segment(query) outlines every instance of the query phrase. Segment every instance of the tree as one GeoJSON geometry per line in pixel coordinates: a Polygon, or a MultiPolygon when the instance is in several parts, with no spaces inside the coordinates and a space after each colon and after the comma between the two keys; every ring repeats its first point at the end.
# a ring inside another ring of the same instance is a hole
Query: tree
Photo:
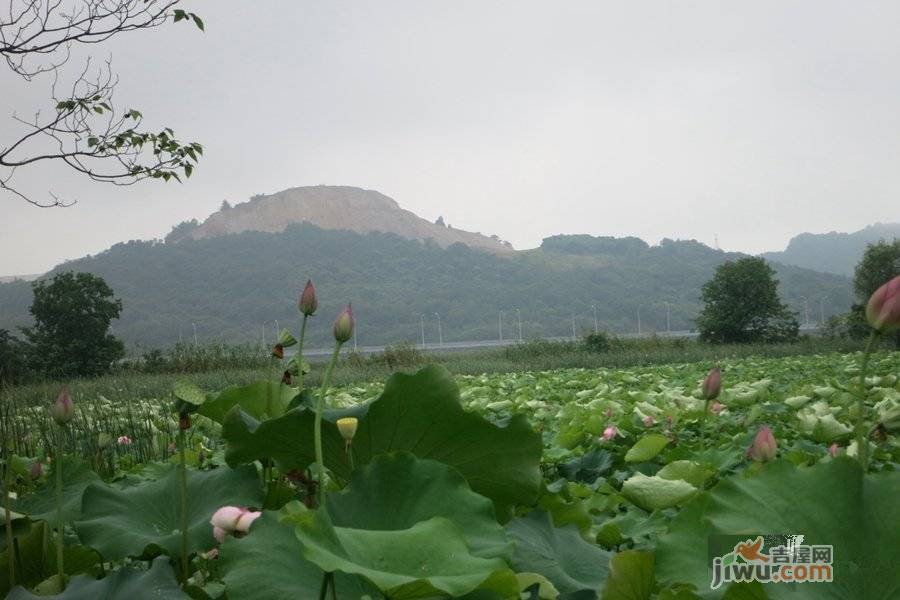
{"type": "Polygon", "coordinates": [[[36,200],[12,183],[15,172],[49,163],[61,163],[92,180],[119,185],[130,185],[147,178],[180,181],[181,175],[190,176],[203,150],[199,143],[181,143],[170,128],[154,131],[142,130],[143,115],[138,109],[117,107],[112,98],[118,80],[111,68],[109,59],[95,70],[89,57],[81,69],[77,70],[63,91],[63,67],[68,62],[73,47],[97,44],[123,33],[154,28],[170,21],[189,21],[203,31],[203,21],[195,14],[176,8],[178,0],[11,0],[0,7],[0,54],[12,72],[28,84],[43,74],[51,78],[49,110],[35,110],[33,118],[12,117],[23,129],[6,145],[0,144],[0,190],[39,207],[68,206],[73,202],[61,199],[51,192],[49,201],[36,200]]]}
{"type": "Polygon", "coordinates": [[[114,362],[125,356],[123,343],[109,332],[111,320],[119,318],[122,308],[122,301],[114,297],[113,291],[102,278],[88,273],[58,273],[51,281],[41,280],[33,284],[34,300],[30,310],[35,322],[34,327],[23,329],[32,348],[32,367],[52,376],[89,376],[106,372],[114,362]]]}
{"type": "Polygon", "coordinates": [[[22,380],[26,375],[28,371],[27,358],[28,353],[26,344],[21,340],[13,336],[8,330],[0,329],[0,384],[11,384],[22,380]]]}
{"type": "MultiPolygon", "coordinates": [[[[872,294],[882,285],[900,274],[900,239],[894,239],[891,243],[884,240],[867,245],[866,249],[854,272],[854,289],[856,293],[858,302],[853,304],[849,314],[842,317],[846,324],[846,332],[849,337],[862,338],[868,336],[871,330],[868,325],[865,318],[865,307],[872,294]]],[[[900,331],[894,335],[894,343],[896,348],[900,349],[900,331]]]]}
{"type": "Polygon", "coordinates": [[[749,257],[720,264],[713,278],[703,286],[701,297],[705,305],[696,321],[702,340],[717,343],[738,343],[792,341],[797,339],[799,326],[795,317],[779,299],[774,271],[762,258],[749,257]]]}

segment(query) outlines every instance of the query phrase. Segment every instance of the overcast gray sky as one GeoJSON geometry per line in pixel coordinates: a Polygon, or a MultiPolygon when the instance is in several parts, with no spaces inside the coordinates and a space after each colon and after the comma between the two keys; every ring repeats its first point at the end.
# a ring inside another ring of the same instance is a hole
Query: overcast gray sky
{"type": "MultiPolygon", "coordinates": [[[[18,172],[16,183],[42,200],[48,190],[79,203],[68,209],[39,209],[0,194],[0,274],[43,272],[63,260],[96,253],[119,241],[162,237],[180,220],[208,217],[224,199],[239,203],[254,194],[319,183],[352,185],[379,190],[426,219],[442,216],[455,227],[500,235],[520,249],[537,246],[543,237],[559,233],[639,236],[654,244],[664,237],[692,238],[727,249],[754,252],[781,249],[796,232],[853,231],[875,221],[900,221],[900,3],[843,1],[657,2],[430,0],[343,2],[216,0],[185,5],[205,18],[206,34],[184,23],[126,35],[92,50],[99,59],[111,55],[120,78],[117,101],[143,110],[148,126],[172,126],[182,139],[203,142],[207,154],[187,185],[151,182],[124,189],[85,181],[53,167],[18,172]]],[[[6,72],[0,68],[0,148],[17,132],[8,115],[50,108],[46,78],[28,84],[6,72]]]]}

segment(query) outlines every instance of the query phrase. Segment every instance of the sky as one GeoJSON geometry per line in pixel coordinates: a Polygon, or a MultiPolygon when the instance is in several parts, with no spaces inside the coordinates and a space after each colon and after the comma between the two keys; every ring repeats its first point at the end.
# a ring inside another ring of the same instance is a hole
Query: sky
{"type": "MultiPolygon", "coordinates": [[[[205,34],[185,22],[125,35],[89,49],[97,62],[109,57],[119,77],[116,102],[142,110],[149,128],[173,127],[181,140],[201,141],[206,153],[193,177],[183,185],[153,181],[126,188],[91,182],[53,165],[18,170],[14,183],[39,201],[51,193],[78,204],[68,208],[38,209],[0,191],[0,275],[40,273],[67,259],[97,253],[122,240],[160,238],[182,220],[207,218],[227,198],[233,205],[254,195],[302,185],[352,185],[380,191],[427,220],[442,216],[454,227],[498,235],[520,249],[538,246],[544,237],[561,233],[687,239],[749,253],[781,249],[798,232],[854,231],[874,222],[900,222],[900,2],[746,1],[646,2],[483,0],[247,1],[221,0],[184,4],[204,18],[205,34]]],[[[9,117],[51,110],[49,78],[25,82],[0,65],[0,147],[6,147],[24,131],[9,117]]],[[[60,80],[83,66],[84,49],[76,51],[60,80]]]]}

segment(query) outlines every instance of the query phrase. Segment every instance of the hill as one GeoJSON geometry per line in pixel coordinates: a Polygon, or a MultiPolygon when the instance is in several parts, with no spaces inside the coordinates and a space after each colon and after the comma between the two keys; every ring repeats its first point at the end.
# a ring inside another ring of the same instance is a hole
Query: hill
{"type": "MultiPolygon", "coordinates": [[[[741,256],[715,250],[694,241],[665,240],[654,247],[636,238],[615,239],[586,236],[553,236],[536,249],[499,255],[455,243],[445,248],[435,241],[410,240],[391,233],[328,230],[307,223],[289,225],[280,233],[252,231],[165,243],[158,241],[135,241],[118,244],[101,254],[65,263],[55,270],[89,271],[104,277],[124,302],[123,318],[114,325],[115,333],[131,345],[158,346],[192,338],[194,325],[199,339],[272,340],[275,320],[282,326],[297,324],[296,297],[307,277],[316,281],[321,306],[312,326],[309,343],[316,346],[328,344],[331,320],[343,304],[351,300],[358,318],[359,345],[420,340],[420,319],[424,319],[427,341],[437,341],[436,313],[440,313],[444,340],[497,339],[499,311],[503,310],[506,338],[518,333],[516,308],[521,316],[523,337],[571,335],[573,316],[579,333],[593,329],[593,305],[601,328],[614,332],[634,331],[639,310],[644,331],[665,331],[668,302],[672,330],[689,329],[699,309],[699,289],[721,262],[741,256]]],[[[799,312],[808,297],[811,320],[817,320],[820,304],[826,316],[849,308],[852,287],[846,277],[775,264],[783,298],[799,312]]],[[[26,325],[31,295],[29,282],[0,283],[0,329],[26,325]]]]}
{"type": "Polygon", "coordinates": [[[186,223],[175,228],[166,241],[174,242],[190,239],[197,240],[250,231],[277,233],[283,231],[292,224],[309,223],[328,230],[346,230],[362,233],[374,232],[393,233],[405,238],[423,241],[431,239],[442,248],[457,243],[499,254],[508,254],[514,251],[512,247],[495,236],[491,237],[458,229],[440,223],[431,223],[400,207],[396,201],[376,191],[346,186],[323,186],[291,188],[271,195],[258,195],[243,203],[232,206],[224,204],[221,210],[213,214],[201,224],[186,223]]]}
{"type": "Polygon", "coordinates": [[[784,251],[764,253],[760,255],[768,260],[807,268],[823,272],[852,276],[855,268],[862,256],[866,246],[882,239],[889,241],[900,236],[900,223],[878,223],[852,233],[833,232],[821,234],[803,233],[792,238],[784,251]]]}

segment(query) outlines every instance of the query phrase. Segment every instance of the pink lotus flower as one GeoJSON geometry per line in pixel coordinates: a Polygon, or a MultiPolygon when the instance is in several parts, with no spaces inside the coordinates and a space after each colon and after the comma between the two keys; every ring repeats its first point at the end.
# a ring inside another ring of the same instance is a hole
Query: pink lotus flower
{"type": "Polygon", "coordinates": [[[351,339],[355,323],[351,304],[348,304],[339,314],[336,318],[333,325],[333,333],[335,340],[339,343],[344,343],[351,339]]]}
{"type": "Polygon", "coordinates": [[[721,371],[717,366],[709,371],[702,385],[702,392],[705,399],[710,400],[717,398],[721,390],[721,371]]]}
{"type": "Polygon", "coordinates": [[[609,441],[615,437],[619,434],[619,430],[613,425],[609,425],[604,431],[600,439],[605,442],[609,441]]]}
{"type": "Polygon", "coordinates": [[[759,430],[747,451],[747,456],[758,462],[766,462],[775,458],[777,454],[777,442],[769,427],[765,424],[759,430]]]}
{"type": "Polygon", "coordinates": [[[643,420],[643,423],[645,427],[652,427],[655,423],[655,419],[650,415],[646,415],[643,420]]]}
{"type": "Polygon", "coordinates": [[[310,316],[314,314],[317,308],[317,300],[315,288],[311,280],[308,280],[303,290],[299,300],[298,305],[300,312],[306,316],[310,316]]]}
{"type": "Polygon", "coordinates": [[[65,425],[73,419],[74,415],[74,405],[68,390],[68,387],[64,386],[61,390],[54,404],[51,405],[50,410],[51,416],[56,423],[60,425],[65,425]]]}
{"type": "Polygon", "coordinates": [[[837,443],[833,443],[829,448],[828,453],[833,457],[837,457],[839,449],[839,447],[837,443]]]}
{"type": "Polygon", "coordinates": [[[239,537],[249,532],[250,526],[262,513],[258,511],[251,511],[246,508],[230,506],[224,506],[216,511],[209,522],[213,527],[213,534],[216,540],[221,543],[229,533],[239,537]]]}
{"type": "Polygon", "coordinates": [[[117,438],[117,444],[123,446],[128,446],[132,444],[132,440],[127,436],[124,436],[124,435],[117,438]]]}
{"type": "Polygon", "coordinates": [[[866,308],[866,317],[870,325],[876,330],[882,333],[889,333],[900,329],[900,276],[896,276],[876,290],[869,299],[866,308]]]}
{"type": "Polygon", "coordinates": [[[717,415],[722,411],[724,407],[720,402],[716,401],[710,405],[710,412],[717,415]]]}

